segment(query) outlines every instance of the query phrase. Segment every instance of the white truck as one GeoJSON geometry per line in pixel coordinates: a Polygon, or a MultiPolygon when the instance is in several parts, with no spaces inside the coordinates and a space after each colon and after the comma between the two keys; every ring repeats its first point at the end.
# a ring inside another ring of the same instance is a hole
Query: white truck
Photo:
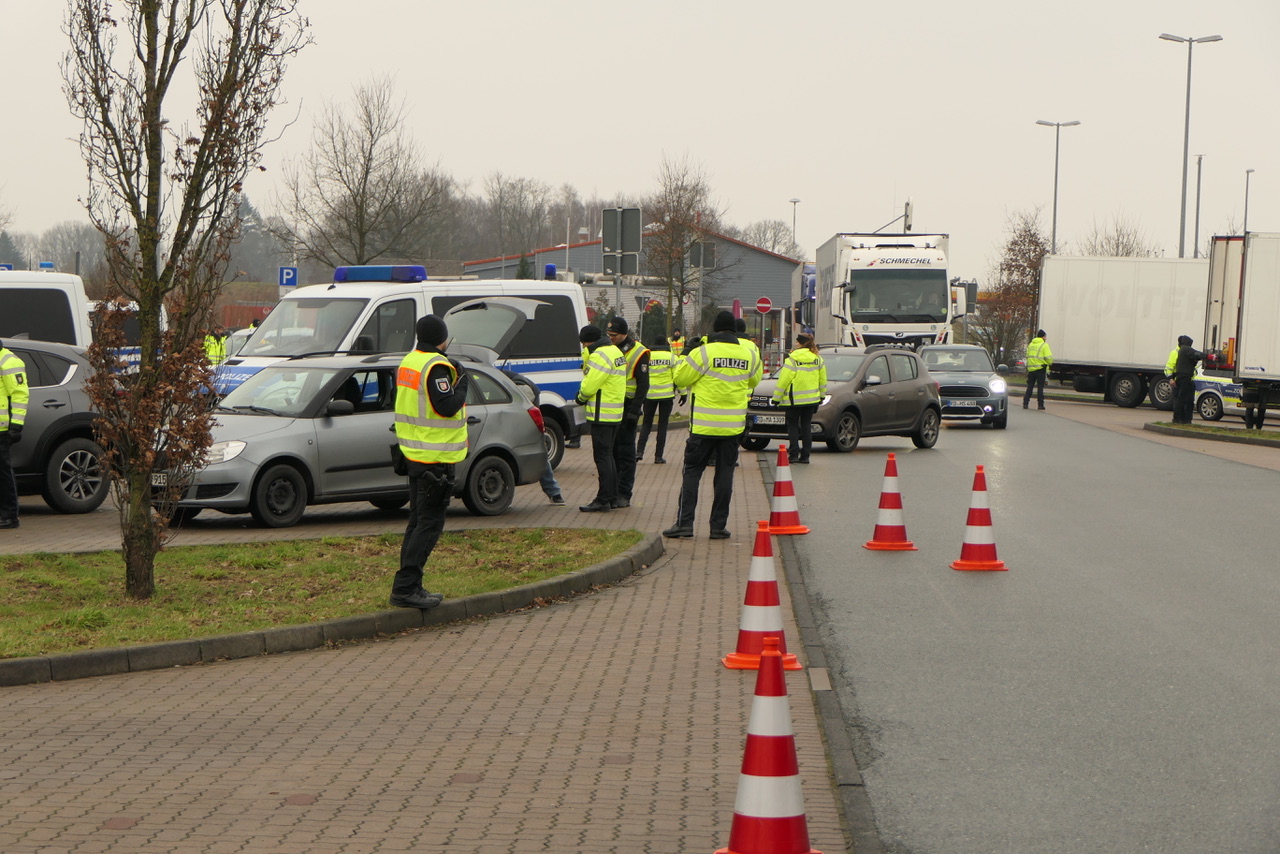
{"type": "MultiPolygon", "coordinates": [[[[1242,386],[1241,403],[1250,414],[1246,416],[1246,425],[1260,427],[1268,407],[1280,405],[1280,327],[1280,233],[1246,233],[1241,240],[1242,250],[1239,266],[1239,309],[1234,346],[1225,350],[1234,354],[1232,365],[1233,378],[1242,386]]],[[[1227,266],[1226,291],[1230,290],[1232,268],[1227,266]]]]}
{"type": "Polygon", "coordinates": [[[1051,379],[1071,382],[1077,391],[1102,392],[1105,399],[1123,407],[1136,407],[1147,397],[1157,409],[1172,410],[1173,388],[1164,373],[1167,357],[1181,334],[1194,336],[1205,328],[1208,260],[1050,255],[1043,260],[1040,282],[1039,328],[1044,329],[1055,359],[1048,372],[1051,379]]]}
{"type": "Polygon", "coordinates": [[[813,327],[819,344],[836,343],[861,347],[877,344],[900,344],[916,349],[925,345],[949,342],[953,321],[965,313],[964,288],[953,288],[948,280],[947,234],[917,234],[839,233],[820,246],[816,254],[816,279],[813,327]]]}

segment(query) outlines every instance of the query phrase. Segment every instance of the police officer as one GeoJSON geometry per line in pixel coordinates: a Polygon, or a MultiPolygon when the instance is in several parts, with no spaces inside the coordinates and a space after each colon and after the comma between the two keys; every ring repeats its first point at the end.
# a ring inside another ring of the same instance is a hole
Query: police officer
{"type": "Polygon", "coordinates": [[[1042,329],[1037,331],[1036,335],[1029,343],[1026,356],[1027,372],[1026,387],[1023,402],[1023,408],[1027,409],[1033,393],[1038,391],[1038,410],[1044,410],[1044,387],[1049,366],[1053,363],[1053,356],[1047,340],[1047,333],[1042,329]]]}
{"type": "Polygon", "coordinates": [[[604,338],[598,326],[588,325],[580,330],[580,341],[588,349],[588,357],[584,366],[584,375],[576,401],[586,409],[586,418],[590,425],[593,459],[598,475],[598,492],[589,504],[578,506],[581,512],[609,512],[618,496],[617,472],[614,451],[617,433],[624,416],[627,366],[626,358],[618,348],[604,338]]]}
{"type": "Polygon", "coordinates": [[[792,463],[809,464],[812,445],[812,419],[825,393],[827,379],[825,365],[812,336],[802,332],[796,336],[797,347],[784,360],[772,400],[774,404],[785,408],[789,442],[788,453],[792,463]]]}
{"type": "Polygon", "coordinates": [[[212,367],[218,367],[226,361],[226,333],[221,327],[214,325],[206,335],[204,341],[204,348],[207,360],[212,367]]]}
{"type": "Polygon", "coordinates": [[[10,447],[20,441],[28,407],[29,395],[25,366],[21,359],[0,342],[0,529],[19,528],[19,509],[16,482],[12,467],[10,447]]]}
{"type": "Polygon", "coordinates": [[[608,323],[607,334],[610,342],[622,352],[626,359],[626,393],[623,418],[618,428],[614,448],[615,465],[617,473],[617,494],[613,503],[614,508],[629,508],[635,480],[636,462],[637,426],[649,389],[650,382],[649,375],[650,350],[630,335],[627,321],[621,317],[614,317],[608,323]]]}
{"type": "Polygon", "coordinates": [[[416,322],[417,348],[405,356],[398,369],[396,383],[395,431],[399,448],[407,464],[410,492],[410,514],[401,550],[400,567],[393,580],[390,605],[428,609],[439,605],[444,596],[431,593],[422,586],[423,568],[443,531],[446,513],[455,482],[453,467],[467,456],[468,438],[465,404],[469,379],[460,364],[444,355],[448,339],[447,325],[436,315],[427,315],[416,322]]]}
{"type": "Polygon", "coordinates": [[[713,506],[710,521],[710,539],[728,539],[731,535],[727,528],[739,440],[745,428],[745,414],[752,390],[761,380],[763,372],[760,358],[738,340],[732,313],[723,310],[716,317],[712,333],[703,345],[689,352],[676,368],[674,379],[676,385],[687,389],[691,399],[690,433],[685,451],[677,520],[674,526],[663,531],[665,538],[692,538],[700,478],[705,467],[712,462],[715,466],[713,506]]]}
{"type": "Polygon", "coordinates": [[[637,461],[643,460],[646,444],[652,429],[655,413],[658,417],[658,428],[654,464],[666,464],[663,457],[670,414],[674,403],[675,391],[673,376],[675,356],[668,348],[667,338],[658,335],[649,353],[649,390],[643,406],[643,419],[638,438],[636,456],[637,461]]]}
{"type": "Polygon", "coordinates": [[[670,349],[677,361],[682,357],[685,346],[685,341],[679,329],[673,329],[670,341],[670,349]]]}
{"type": "Polygon", "coordinates": [[[1194,379],[1197,363],[1204,359],[1205,354],[1193,348],[1193,339],[1185,334],[1178,337],[1178,347],[1175,363],[1173,379],[1175,392],[1174,397],[1173,424],[1191,424],[1194,406],[1194,379]]]}

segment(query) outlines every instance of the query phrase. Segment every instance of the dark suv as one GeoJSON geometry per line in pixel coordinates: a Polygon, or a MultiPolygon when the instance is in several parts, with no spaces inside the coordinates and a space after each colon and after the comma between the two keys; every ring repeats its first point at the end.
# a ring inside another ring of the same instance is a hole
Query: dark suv
{"type": "MultiPolygon", "coordinates": [[[[827,370],[827,394],[814,416],[812,430],[814,439],[824,441],[832,451],[851,452],[863,436],[897,435],[910,437],[917,448],[930,448],[935,445],[940,431],[941,411],[939,387],[915,352],[890,345],[875,345],[866,349],[846,346],[827,345],[819,348],[827,370]]],[[[770,403],[776,382],[776,374],[758,385],[750,400],[742,445],[750,450],[762,450],[774,439],[787,440],[784,411],[770,403]]]]}
{"type": "Polygon", "coordinates": [[[95,417],[82,386],[91,369],[82,348],[65,344],[6,338],[4,344],[24,362],[30,392],[30,399],[21,442],[12,448],[12,462],[20,494],[41,494],[49,506],[62,513],[86,513],[97,509],[106,498],[108,485],[101,468],[102,449],[93,439],[92,423],[95,417]]]}

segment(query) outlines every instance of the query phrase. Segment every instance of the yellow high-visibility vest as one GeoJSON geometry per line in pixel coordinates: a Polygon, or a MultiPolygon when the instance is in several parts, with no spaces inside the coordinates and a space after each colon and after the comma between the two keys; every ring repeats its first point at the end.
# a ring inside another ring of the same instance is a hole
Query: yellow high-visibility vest
{"type": "Polygon", "coordinates": [[[443,354],[413,350],[402,361],[396,375],[397,392],[395,410],[395,431],[400,448],[406,458],[423,463],[457,463],[466,457],[468,445],[465,405],[452,416],[441,415],[433,407],[428,390],[428,376],[432,368],[443,363],[449,371],[451,384],[456,385],[458,378],[456,369],[443,354]]]}

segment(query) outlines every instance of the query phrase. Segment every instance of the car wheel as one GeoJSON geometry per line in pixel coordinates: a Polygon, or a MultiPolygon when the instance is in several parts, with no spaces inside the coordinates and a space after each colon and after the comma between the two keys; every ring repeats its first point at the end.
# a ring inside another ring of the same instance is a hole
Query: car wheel
{"type": "Polygon", "coordinates": [[[1157,409],[1163,411],[1171,411],[1174,407],[1175,390],[1170,378],[1162,376],[1151,381],[1149,386],[1148,397],[1152,405],[1157,409]]]}
{"type": "Polygon", "coordinates": [[[549,462],[553,470],[559,465],[563,458],[565,447],[565,436],[563,428],[555,418],[544,416],[545,431],[543,437],[549,462]]]}
{"type": "Polygon", "coordinates": [[[1207,392],[1201,396],[1197,404],[1198,413],[1203,420],[1208,421],[1217,421],[1222,419],[1224,412],[1224,407],[1222,399],[1215,392],[1207,392]]]}
{"type": "Polygon", "coordinates": [[[846,453],[853,451],[858,444],[861,436],[861,427],[858,415],[851,411],[845,411],[840,417],[835,425],[833,438],[827,441],[828,448],[835,452],[846,453]]]}
{"type": "Polygon", "coordinates": [[[744,449],[750,451],[761,451],[767,448],[771,440],[766,437],[748,437],[744,434],[740,440],[740,446],[744,449]]]}
{"type": "Polygon", "coordinates": [[[475,461],[470,468],[464,488],[462,497],[465,505],[472,514],[483,516],[494,516],[503,514],[508,510],[514,498],[515,478],[510,465],[501,457],[490,455],[475,461]]]}
{"type": "Polygon", "coordinates": [[[399,509],[406,505],[410,499],[406,496],[401,498],[387,498],[371,499],[370,502],[375,508],[387,511],[394,511],[399,509]]]}
{"type": "Polygon", "coordinates": [[[1136,374],[1125,372],[1117,374],[1113,379],[1111,386],[1111,396],[1114,403],[1119,406],[1127,408],[1137,407],[1142,401],[1146,392],[1142,378],[1136,374]]]}
{"type": "Polygon", "coordinates": [[[59,512],[71,514],[87,513],[97,509],[105,500],[108,489],[107,479],[102,469],[101,460],[104,450],[96,443],[86,438],[71,438],[58,445],[50,456],[45,468],[42,496],[48,505],[59,512]]]}
{"type": "Polygon", "coordinates": [[[911,438],[916,448],[926,449],[934,447],[938,439],[940,431],[940,416],[937,410],[928,407],[921,415],[918,428],[911,438]]]}
{"type": "Polygon", "coordinates": [[[1007,410],[991,422],[992,426],[996,429],[1006,429],[1008,425],[1008,411],[1007,410]]]}
{"type": "Polygon", "coordinates": [[[297,469],[287,464],[277,464],[270,468],[258,478],[253,488],[250,501],[250,511],[255,520],[265,527],[280,528],[293,526],[300,520],[306,508],[307,492],[305,481],[297,469]]]}

